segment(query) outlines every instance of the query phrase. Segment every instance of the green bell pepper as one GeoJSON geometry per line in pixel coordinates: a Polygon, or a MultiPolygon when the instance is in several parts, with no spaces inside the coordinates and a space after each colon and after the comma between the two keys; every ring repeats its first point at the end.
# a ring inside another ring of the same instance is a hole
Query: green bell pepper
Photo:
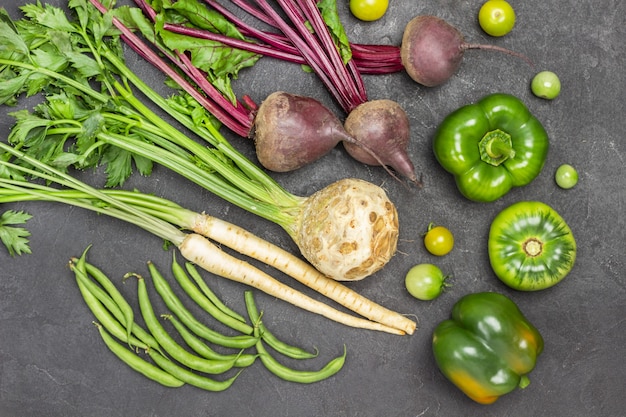
{"type": "Polygon", "coordinates": [[[491,265],[497,277],[508,286],[517,290],[530,291],[546,289],[560,282],[572,270],[576,257],[576,242],[570,228],[562,217],[553,209],[544,203],[535,201],[522,201],[511,205],[500,212],[493,220],[490,229],[488,241],[488,252],[491,265]]]}
{"type": "Polygon", "coordinates": [[[499,397],[512,391],[518,387],[524,388],[529,384],[528,373],[534,368],[537,358],[543,350],[543,338],[535,327],[527,320],[514,302],[504,295],[491,292],[483,292],[465,295],[454,306],[450,318],[440,323],[434,330],[432,344],[435,360],[442,373],[471,399],[482,404],[490,404],[496,401],[499,397]]]}
{"type": "Polygon", "coordinates": [[[480,202],[490,202],[498,199],[508,193],[512,188],[526,185],[536,178],[543,168],[549,148],[549,138],[543,126],[530,112],[521,100],[511,95],[499,93],[486,96],[476,103],[463,106],[447,116],[439,126],[434,136],[433,147],[435,157],[444,169],[454,175],[458,189],[468,199],[480,202]]]}

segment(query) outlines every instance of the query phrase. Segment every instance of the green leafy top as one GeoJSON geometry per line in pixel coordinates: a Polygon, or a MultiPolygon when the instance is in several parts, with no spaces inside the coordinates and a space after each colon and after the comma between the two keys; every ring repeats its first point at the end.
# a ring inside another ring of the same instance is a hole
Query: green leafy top
{"type": "Polygon", "coordinates": [[[0,11],[0,37],[16,47],[0,47],[0,104],[16,104],[20,95],[44,93],[46,100],[31,111],[22,110],[12,113],[17,122],[10,134],[9,142],[34,158],[64,172],[72,167],[83,169],[106,165],[106,187],[121,186],[134,169],[147,176],[151,173],[153,163],[164,165],[233,204],[279,224],[289,231],[296,220],[303,199],[286,191],[261,169],[238,152],[218,131],[219,123],[190,96],[179,92],[168,99],[163,98],[128,68],[124,62],[119,30],[114,25],[114,13],[101,13],[85,0],[73,0],[68,4],[76,19],[71,19],[61,10],[48,5],[30,4],[21,8],[27,18],[13,22],[5,12],[0,11]],[[141,101],[134,94],[135,90],[202,139],[204,144],[188,136],[141,101]]]}
{"type": "Polygon", "coordinates": [[[321,13],[322,17],[325,22],[342,58],[344,63],[347,63],[352,57],[352,52],[349,40],[344,27],[340,20],[340,19],[337,9],[336,0],[321,0],[317,2],[317,6],[321,13]]]}
{"type": "Polygon", "coordinates": [[[0,217],[0,240],[7,248],[11,256],[20,255],[24,253],[30,254],[31,251],[28,245],[28,238],[30,234],[26,229],[12,226],[22,224],[29,220],[32,216],[22,211],[16,212],[18,211],[8,210],[3,213],[0,217]]]}

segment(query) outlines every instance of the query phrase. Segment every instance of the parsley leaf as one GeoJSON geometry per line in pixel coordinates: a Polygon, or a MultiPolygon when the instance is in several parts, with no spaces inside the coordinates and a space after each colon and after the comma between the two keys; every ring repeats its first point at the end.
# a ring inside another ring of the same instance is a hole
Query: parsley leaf
{"type": "Polygon", "coordinates": [[[25,253],[30,255],[31,251],[27,241],[30,234],[26,229],[19,227],[14,227],[11,225],[16,225],[23,224],[32,217],[31,215],[22,211],[17,212],[13,210],[9,210],[0,215],[0,240],[7,248],[11,256],[20,255],[25,253]]]}

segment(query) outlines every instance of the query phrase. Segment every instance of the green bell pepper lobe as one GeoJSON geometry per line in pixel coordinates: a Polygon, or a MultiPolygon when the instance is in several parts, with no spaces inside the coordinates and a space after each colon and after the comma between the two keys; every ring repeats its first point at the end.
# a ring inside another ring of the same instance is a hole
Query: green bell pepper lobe
{"type": "Polygon", "coordinates": [[[563,218],[552,208],[544,203],[536,201],[520,201],[502,210],[493,220],[490,229],[488,241],[488,252],[491,265],[497,277],[508,286],[516,290],[531,291],[546,289],[559,283],[572,269],[576,258],[576,241],[570,228],[563,218]]]}
{"type": "Polygon", "coordinates": [[[465,295],[453,307],[450,319],[444,320],[434,330],[432,344],[435,360],[442,373],[471,399],[482,404],[491,404],[501,396],[510,392],[519,387],[524,388],[530,383],[527,375],[535,366],[537,358],[543,350],[543,339],[540,333],[525,317],[514,302],[504,295],[490,292],[484,292],[465,295]]]}
{"type": "Polygon", "coordinates": [[[526,185],[536,178],[543,168],[549,147],[549,138],[541,123],[530,112],[523,102],[514,96],[501,93],[496,93],[487,96],[475,103],[466,105],[449,114],[439,126],[434,136],[433,149],[436,158],[444,169],[454,175],[458,189],[468,199],[480,202],[488,202],[495,201],[509,192],[512,188],[526,185]]]}

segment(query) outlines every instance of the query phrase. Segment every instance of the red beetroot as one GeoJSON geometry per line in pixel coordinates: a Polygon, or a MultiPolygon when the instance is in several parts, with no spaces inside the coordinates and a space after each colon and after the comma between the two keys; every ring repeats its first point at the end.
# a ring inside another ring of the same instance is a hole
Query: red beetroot
{"type": "Polygon", "coordinates": [[[465,51],[469,49],[486,49],[501,52],[521,58],[528,61],[525,56],[510,50],[492,45],[471,44],[466,42],[460,31],[445,21],[437,17],[428,15],[414,17],[407,25],[404,32],[400,51],[402,63],[406,71],[413,80],[427,87],[433,87],[444,83],[454,75],[460,66],[465,51]]]}
{"type": "Polygon", "coordinates": [[[302,167],[318,159],[326,154],[340,142],[348,144],[370,158],[374,165],[384,165],[383,161],[372,151],[370,147],[363,144],[347,133],[341,121],[326,107],[321,103],[313,98],[291,94],[284,92],[273,92],[260,105],[254,119],[254,135],[257,157],[260,163],[267,169],[278,172],[288,172],[302,167]]]}
{"type": "MultiPolygon", "coordinates": [[[[406,177],[412,181],[419,184],[415,172],[414,166],[407,154],[407,149],[410,139],[410,126],[407,114],[398,103],[391,100],[383,99],[381,100],[371,100],[360,105],[351,112],[344,123],[344,127],[348,133],[360,142],[365,143],[372,149],[376,150],[377,155],[384,163],[392,168],[401,175],[406,177]]],[[[379,165],[378,161],[361,148],[349,143],[343,143],[347,151],[355,160],[372,165],[379,165]]]]}
{"type": "Polygon", "coordinates": [[[340,142],[346,139],[348,135],[341,123],[333,113],[319,102],[309,97],[300,96],[281,92],[274,92],[267,97],[260,106],[254,120],[254,138],[258,160],[267,169],[278,172],[288,172],[302,167],[318,159],[326,154],[340,142]]]}

